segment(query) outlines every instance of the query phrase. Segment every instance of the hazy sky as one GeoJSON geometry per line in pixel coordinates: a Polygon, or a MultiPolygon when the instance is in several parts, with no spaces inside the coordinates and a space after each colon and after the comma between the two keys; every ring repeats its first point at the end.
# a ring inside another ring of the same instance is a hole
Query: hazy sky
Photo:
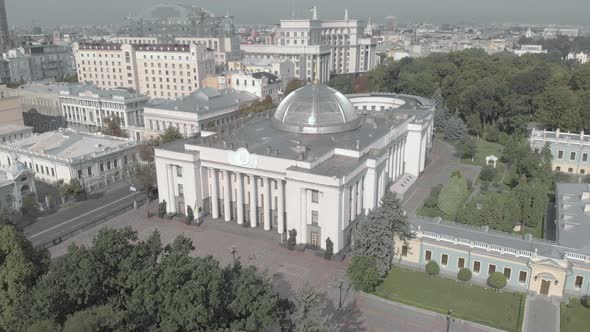
{"type": "Polygon", "coordinates": [[[365,19],[370,16],[375,20],[381,22],[385,16],[396,16],[405,21],[456,22],[460,21],[477,22],[489,21],[535,23],[579,24],[590,25],[590,0],[201,0],[195,1],[177,0],[6,0],[8,20],[10,25],[26,25],[37,24],[42,25],[96,23],[117,23],[130,13],[136,14],[151,5],[159,3],[192,3],[211,10],[220,15],[224,14],[227,10],[236,17],[236,23],[269,23],[278,22],[280,18],[289,18],[293,3],[296,11],[301,15],[308,15],[307,9],[317,3],[320,18],[342,18],[345,6],[349,8],[351,17],[365,19]]]}

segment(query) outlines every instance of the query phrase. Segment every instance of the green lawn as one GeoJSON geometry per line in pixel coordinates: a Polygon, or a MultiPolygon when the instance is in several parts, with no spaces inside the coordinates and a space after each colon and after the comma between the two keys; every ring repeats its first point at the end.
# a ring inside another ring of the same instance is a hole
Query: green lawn
{"type": "Polygon", "coordinates": [[[572,299],[568,305],[562,304],[560,312],[560,332],[568,332],[587,331],[590,324],[590,309],[583,306],[578,299],[572,299]]]}
{"type": "Polygon", "coordinates": [[[491,289],[486,289],[482,287],[464,284],[448,278],[436,277],[430,278],[426,273],[398,267],[394,267],[382,285],[376,290],[375,294],[381,297],[413,306],[445,314],[451,309],[455,317],[509,331],[520,331],[526,298],[523,294],[506,292],[496,292],[491,289]]]}
{"type": "MultiPolygon", "coordinates": [[[[462,159],[461,161],[463,164],[480,166],[485,166],[485,159],[487,156],[494,155],[499,158],[502,156],[503,147],[500,143],[489,142],[481,138],[477,138],[473,137],[477,144],[477,152],[473,162],[471,159],[462,159]]],[[[502,164],[498,160],[498,165],[502,164]]]]}

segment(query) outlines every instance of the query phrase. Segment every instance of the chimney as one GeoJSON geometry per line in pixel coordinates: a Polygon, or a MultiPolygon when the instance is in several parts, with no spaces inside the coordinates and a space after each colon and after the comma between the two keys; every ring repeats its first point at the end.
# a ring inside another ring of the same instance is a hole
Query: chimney
{"type": "Polygon", "coordinates": [[[278,157],[279,153],[279,150],[277,149],[275,149],[273,153],[275,157],[278,157]]]}
{"type": "Polygon", "coordinates": [[[580,141],[583,142],[584,140],[584,131],[583,129],[580,133],[580,141]]]}
{"type": "Polygon", "coordinates": [[[270,146],[267,146],[266,149],[266,153],[270,155],[272,150],[270,146]]]}
{"type": "Polygon", "coordinates": [[[301,161],[305,160],[305,153],[306,152],[300,151],[298,155],[298,160],[301,161]]]}
{"type": "Polygon", "coordinates": [[[555,138],[558,139],[560,135],[560,130],[558,127],[555,132],[555,138]]]}
{"type": "Polygon", "coordinates": [[[484,232],[488,232],[489,230],[489,226],[485,225],[484,225],[480,227],[480,231],[484,232]]]}
{"type": "Polygon", "coordinates": [[[356,144],[356,149],[357,151],[360,150],[360,140],[357,139],[356,144]]]}
{"type": "Polygon", "coordinates": [[[528,241],[532,241],[533,237],[532,234],[528,233],[527,232],[524,236],[524,240],[528,241]]]}
{"type": "Polygon", "coordinates": [[[235,144],[234,143],[230,143],[230,148],[231,150],[235,150],[235,144]]]}

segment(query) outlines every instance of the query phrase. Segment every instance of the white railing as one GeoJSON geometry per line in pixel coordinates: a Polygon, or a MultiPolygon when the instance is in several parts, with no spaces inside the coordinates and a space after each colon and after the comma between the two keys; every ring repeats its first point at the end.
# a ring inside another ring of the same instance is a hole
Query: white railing
{"type": "Polygon", "coordinates": [[[564,254],[564,258],[569,259],[587,262],[588,261],[590,261],[590,256],[585,255],[581,254],[573,253],[569,252],[565,252],[564,254]]]}

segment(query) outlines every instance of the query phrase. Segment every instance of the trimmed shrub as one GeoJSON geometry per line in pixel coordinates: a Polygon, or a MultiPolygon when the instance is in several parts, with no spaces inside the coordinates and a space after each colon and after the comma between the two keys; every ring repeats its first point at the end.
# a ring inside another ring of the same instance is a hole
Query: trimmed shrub
{"type": "Polygon", "coordinates": [[[495,178],[498,172],[496,168],[494,168],[491,166],[484,166],[481,170],[480,174],[479,176],[482,181],[490,182],[491,181],[495,178]]]}
{"type": "Polygon", "coordinates": [[[466,282],[472,279],[472,271],[467,268],[463,268],[461,269],[460,269],[457,275],[457,278],[461,281],[466,282]]]}
{"type": "Polygon", "coordinates": [[[287,243],[287,248],[290,250],[294,250],[294,249],[296,245],[296,241],[297,231],[294,229],[293,229],[288,232],[289,233],[287,243]]]}
{"type": "Polygon", "coordinates": [[[333,254],[333,243],[329,237],[328,237],[325,242],[326,244],[326,248],[324,253],[324,257],[326,260],[330,260],[333,254]]]}
{"type": "Polygon", "coordinates": [[[439,274],[440,270],[440,268],[438,264],[434,261],[431,261],[427,263],[425,269],[427,274],[431,276],[434,276],[439,274]]]}
{"type": "Polygon", "coordinates": [[[360,290],[364,292],[372,292],[381,284],[383,280],[380,276],[377,270],[375,257],[363,256],[354,256],[348,269],[347,272],[353,286],[356,290],[360,290]]]}
{"type": "Polygon", "coordinates": [[[487,284],[491,287],[497,290],[501,289],[505,287],[507,283],[507,280],[503,273],[497,272],[491,273],[487,280],[487,284]]]}

